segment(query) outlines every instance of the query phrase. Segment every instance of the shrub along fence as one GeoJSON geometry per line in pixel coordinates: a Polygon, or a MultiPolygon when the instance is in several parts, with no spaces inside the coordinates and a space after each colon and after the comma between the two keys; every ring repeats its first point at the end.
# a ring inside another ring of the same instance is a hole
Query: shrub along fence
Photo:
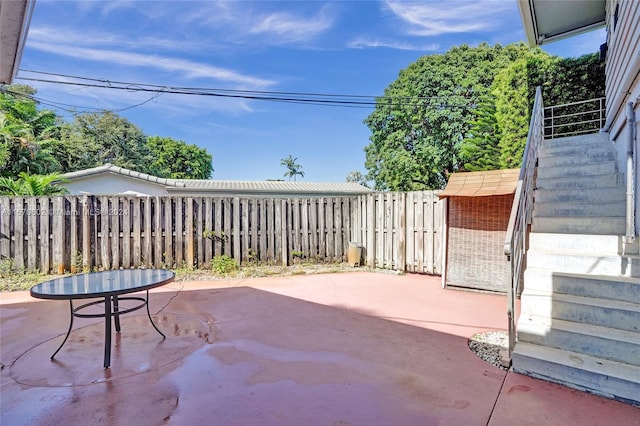
{"type": "Polygon", "coordinates": [[[350,240],[365,245],[366,264],[384,268],[440,274],[440,210],[436,207],[437,199],[430,192],[373,194],[355,197],[263,198],[170,196],[154,197],[102,196],[0,197],[0,259],[12,259],[15,269],[53,272],[140,267],[206,267],[214,256],[228,255],[240,263],[263,262],[287,265],[302,257],[324,261],[346,261],[350,240]]]}

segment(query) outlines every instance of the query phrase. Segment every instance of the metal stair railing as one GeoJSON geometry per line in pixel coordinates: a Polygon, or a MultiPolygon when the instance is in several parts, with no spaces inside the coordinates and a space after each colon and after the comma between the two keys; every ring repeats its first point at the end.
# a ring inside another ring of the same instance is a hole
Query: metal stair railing
{"type": "Polygon", "coordinates": [[[549,106],[544,108],[545,122],[544,126],[545,130],[545,136],[550,139],[598,132],[604,127],[606,120],[606,112],[605,97],[586,100],[558,105],[549,106]]]}
{"type": "Polygon", "coordinates": [[[514,349],[516,340],[516,311],[515,307],[517,295],[521,292],[527,245],[527,238],[533,210],[533,194],[539,147],[544,138],[544,110],[541,87],[537,87],[527,140],[509,221],[504,248],[504,253],[509,259],[511,267],[511,283],[508,293],[508,305],[507,309],[509,333],[509,354],[510,358],[514,349]]]}

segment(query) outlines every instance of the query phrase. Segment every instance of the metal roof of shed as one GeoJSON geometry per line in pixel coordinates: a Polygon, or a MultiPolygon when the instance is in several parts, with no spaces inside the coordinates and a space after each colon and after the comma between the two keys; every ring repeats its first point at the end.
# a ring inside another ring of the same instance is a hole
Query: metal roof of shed
{"type": "Polygon", "coordinates": [[[520,169],[506,169],[502,170],[453,173],[450,177],[446,188],[437,195],[441,198],[453,196],[460,197],[474,197],[504,195],[515,193],[520,171],[520,169]]]}
{"type": "Polygon", "coordinates": [[[308,182],[274,181],[246,181],[187,179],[166,179],[120,167],[108,163],[102,166],[64,174],[63,177],[70,180],[75,180],[103,174],[114,174],[154,183],[165,187],[170,193],[179,192],[211,192],[232,194],[236,193],[267,194],[313,194],[317,195],[328,194],[364,194],[372,192],[372,190],[357,183],[351,182],[308,182]]]}

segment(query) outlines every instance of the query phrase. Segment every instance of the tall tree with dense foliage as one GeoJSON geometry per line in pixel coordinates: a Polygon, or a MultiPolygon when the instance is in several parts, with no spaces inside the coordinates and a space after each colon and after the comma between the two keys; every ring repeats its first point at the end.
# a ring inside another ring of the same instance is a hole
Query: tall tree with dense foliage
{"type": "Polygon", "coordinates": [[[36,91],[28,86],[18,85],[3,87],[0,91],[0,176],[15,176],[22,172],[43,174],[55,172],[60,170],[60,165],[50,149],[50,145],[56,137],[60,120],[54,112],[49,110],[39,110],[36,103],[32,98],[36,91]]]}
{"type": "Polygon", "coordinates": [[[150,152],[146,145],[146,138],[141,129],[128,120],[109,111],[100,113],[89,113],[77,115],[73,122],[63,127],[61,131],[61,138],[62,148],[68,157],[64,165],[64,171],[74,171],[98,166],[109,163],[125,168],[146,173],[152,160],[150,152]]]}
{"type": "Polygon", "coordinates": [[[147,138],[146,145],[150,152],[152,161],[149,167],[151,173],[159,177],[179,179],[209,179],[213,171],[212,162],[212,155],[208,153],[205,149],[192,144],[186,144],[185,142],[166,137],[155,136],[147,138]]]}
{"type": "Polygon", "coordinates": [[[480,171],[500,169],[500,150],[499,146],[501,135],[499,126],[497,122],[496,115],[495,99],[491,95],[482,100],[482,102],[474,112],[476,119],[471,122],[470,136],[465,139],[461,147],[460,156],[466,171],[480,171]]]}
{"type": "Polygon", "coordinates": [[[367,172],[378,190],[417,190],[441,188],[445,185],[449,174],[459,169],[462,164],[459,153],[461,143],[469,133],[474,116],[473,112],[483,96],[488,94],[495,74],[510,62],[525,55],[530,49],[522,43],[505,46],[482,44],[474,48],[465,45],[453,48],[444,54],[424,56],[401,72],[398,78],[385,89],[384,96],[378,100],[375,110],[364,120],[371,131],[370,144],[365,147],[367,172]]]}

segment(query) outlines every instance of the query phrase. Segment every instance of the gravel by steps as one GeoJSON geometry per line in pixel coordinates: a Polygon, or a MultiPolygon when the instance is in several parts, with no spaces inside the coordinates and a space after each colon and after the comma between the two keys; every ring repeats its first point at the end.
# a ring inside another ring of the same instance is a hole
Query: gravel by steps
{"type": "Polygon", "coordinates": [[[501,363],[500,351],[508,349],[508,336],[506,331],[488,331],[472,335],[468,342],[469,347],[474,354],[483,360],[491,364],[504,370],[508,370],[508,368],[501,363]]]}

